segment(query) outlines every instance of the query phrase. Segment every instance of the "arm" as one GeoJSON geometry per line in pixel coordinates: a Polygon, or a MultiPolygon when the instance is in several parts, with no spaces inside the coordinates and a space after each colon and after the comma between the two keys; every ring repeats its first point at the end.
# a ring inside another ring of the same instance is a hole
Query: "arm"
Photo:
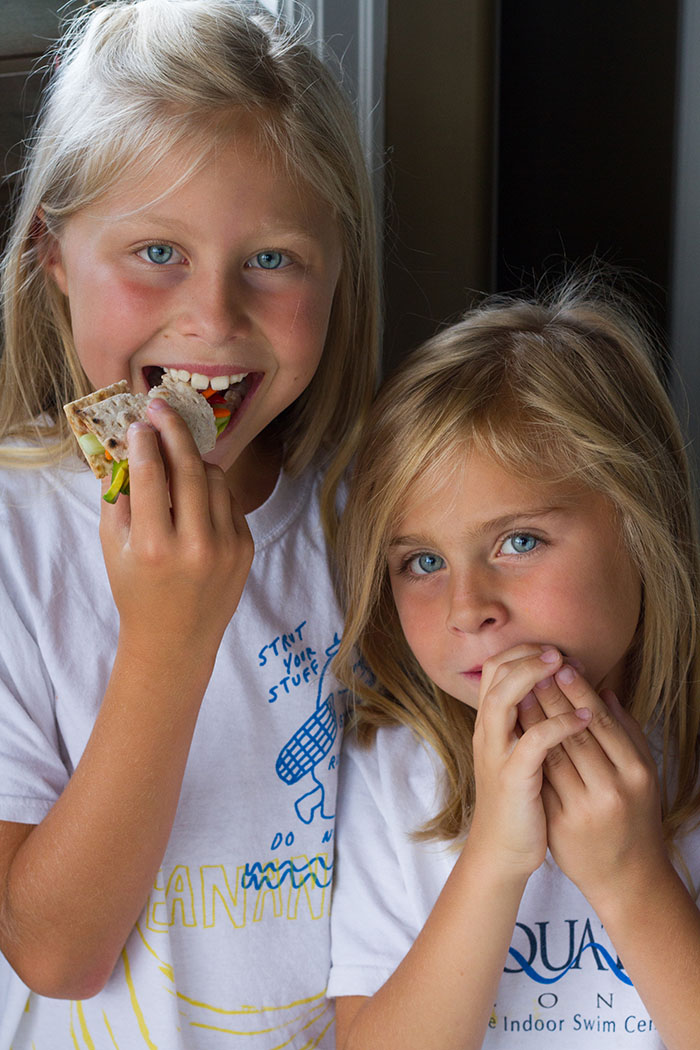
{"type": "Polygon", "coordinates": [[[335,1005],[336,1050],[341,1050],[346,1044],[347,1037],[355,1017],[366,1001],[366,996],[344,996],[337,999],[335,1005]]]}
{"type": "Polygon", "coordinates": [[[528,875],[542,863],[547,848],[545,816],[541,798],[542,764],[548,751],[571,733],[579,732],[583,721],[572,712],[532,726],[536,730],[549,725],[552,732],[516,734],[517,706],[546,672],[539,647],[529,646],[510,651],[485,665],[474,742],[476,778],[476,809],[467,842],[416,942],[389,980],[370,998],[339,1005],[339,1046],[344,1050],[395,1050],[478,1050],[482,1045],[528,875]]]}
{"type": "Polygon", "coordinates": [[[131,498],[103,508],[101,534],[111,586],[120,614],[120,631],[114,666],[95,726],[72,778],[46,818],[38,826],[0,825],[0,948],[25,982],[40,994],[77,999],[93,995],[104,986],[150,891],[169,837],[196,720],[223,632],[237,605],[251,561],[252,546],[243,515],[234,507],[222,471],[204,466],[184,423],[168,408],[152,415],[160,433],[165,465],[153,430],[135,428],[130,437],[131,498]]]}
{"type": "Polygon", "coordinates": [[[636,874],[621,871],[619,884],[624,891],[608,898],[600,898],[594,906],[621,958],[628,974],[654,1022],[668,1050],[686,1050],[697,1040],[700,1023],[700,1004],[697,997],[700,984],[700,910],[666,856],[657,866],[650,864],[636,874]]]}
{"type": "MultiPolygon", "coordinates": [[[[700,1025],[700,911],[673,867],[663,840],[657,769],[640,728],[610,691],[599,697],[580,674],[572,673],[537,693],[544,714],[560,714],[584,703],[594,714],[588,730],[568,740],[545,764],[547,782],[544,789],[550,847],[559,866],[584,893],[604,925],[632,981],[669,1050],[686,1050],[695,1043],[700,1025]]],[[[538,716],[526,711],[525,722],[538,716]]]]}
{"type": "Polygon", "coordinates": [[[477,1050],[481,1047],[502,972],[527,876],[511,877],[468,841],[430,916],[409,953],[392,976],[374,996],[363,1001],[353,997],[355,1016],[348,1028],[341,999],[339,1002],[338,1050],[382,1047],[382,1050],[477,1050]]]}

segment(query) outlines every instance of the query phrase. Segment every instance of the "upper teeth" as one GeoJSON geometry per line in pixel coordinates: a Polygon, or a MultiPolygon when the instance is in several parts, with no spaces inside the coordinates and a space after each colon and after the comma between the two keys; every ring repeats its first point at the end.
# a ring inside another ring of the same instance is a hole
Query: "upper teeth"
{"type": "Polygon", "coordinates": [[[204,391],[210,386],[214,390],[225,390],[230,386],[243,380],[248,373],[244,373],[227,375],[224,374],[211,377],[196,373],[191,373],[184,369],[169,368],[165,370],[169,375],[181,382],[186,382],[191,384],[194,389],[204,391]]]}

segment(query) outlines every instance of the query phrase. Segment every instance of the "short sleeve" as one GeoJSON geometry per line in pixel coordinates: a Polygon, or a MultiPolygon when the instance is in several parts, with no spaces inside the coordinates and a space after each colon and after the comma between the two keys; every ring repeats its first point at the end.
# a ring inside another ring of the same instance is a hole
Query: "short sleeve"
{"type": "Polygon", "coordinates": [[[68,781],[68,772],[62,759],[59,734],[56,722],[54,690],[40,650],[33,626],[11,598],[3,580],[0,584],[0,622],[2,626],[2,640],[0,650],[0,820],[36,824],[44,818],[68,781]]]}
{"type": "Polygon", "coordinates": [[[341,762],[337,819],[336,866],[331,919],[331,971],[327,993],[329,997],[374,994],[394,971],[415,940],[419,928],[412,920],[412,911],[397,850],[397,831],[391,818],[393,803],[385,797],[380,761],[375,749],[361,750],[352,740],[345,747],[341,762]]]}

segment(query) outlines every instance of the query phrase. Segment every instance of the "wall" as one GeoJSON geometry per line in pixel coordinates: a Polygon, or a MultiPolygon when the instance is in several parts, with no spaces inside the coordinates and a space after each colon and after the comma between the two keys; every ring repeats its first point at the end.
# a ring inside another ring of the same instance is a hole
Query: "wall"
{"type": "Polygon", "coordinates": [[[7,218],[7,207],[15,182],[13,175],[20,163],[20,151],[17,147],[27,129],[28,119],[35,109],[44,74],[38,60],[45,49],[47,42],[55,38],[58,28],[58,17],[44,0],[2,0],[2,35],[0,39],[0,178],[0,207],[4,229],[7,218]]]}
{"type": "Polygon", "coordinates": [[[501,0],[498,201],[496,279],[499,290],[517,287],[523,279],[549,265],[556,269],[563,259],[579,260],[594,255],[643,275],[642,290],[660,324],[667,325],[671,259],[678,4],[673,0],[598,0],[562,5],[559,0],[501,0]]]}
{"type": "Polygon", "coordinates": [[[673,361],[672,388],[678,412],[691,438],[696,475],[700,480],[700,295],[698,286],[700,271],[700,121],[698,115],[700,96],[700,1],[684,0],[681,4],[678,93],[678,114],[676,144],[676,169],[674,189],[674,238],[672,262],[671,344],[673,361]]]}
{"type": "Polygon", "coordinates": [[[469,304],[474,290],[482,291],[490,287],[491,204],[493,180],[492,150],[495,5],[487,0],[474,0],[428,5],[420,0],[389,0],[386,88],[386,175],[385,190],[387,225],[385,245],[386,293],[386,355],[389,366],[415,344],[434,332],[439,323],[462,312],[469,304]]]}

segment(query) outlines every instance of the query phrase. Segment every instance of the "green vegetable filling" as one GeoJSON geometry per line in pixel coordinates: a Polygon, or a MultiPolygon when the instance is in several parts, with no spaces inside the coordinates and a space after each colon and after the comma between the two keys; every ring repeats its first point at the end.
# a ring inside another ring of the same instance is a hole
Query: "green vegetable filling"
{"type": "Polygon", "coordinates": [[[215,421],[217,438],[221,435],[226,428],[231,418],[231,412],[226,416],[220,417],[216,417],[215,421]]]}
{"type": "Polygon", "coordinates": [[[112,468],[112,480],[110,486],[103,496],[104,500],[110,503],[115,503],[118,497],[122,492],[125,496],[129,494],[129,473],[128,460],[114,461],[112,468]]]}
{"type": "Polygon", "coordinates": [[[88,455],[99,455],[104,453],[104,448],[96,436],[92,433],[88,433],[81,435],[78,439],[79,443],[83,451],[88,455]]]}

